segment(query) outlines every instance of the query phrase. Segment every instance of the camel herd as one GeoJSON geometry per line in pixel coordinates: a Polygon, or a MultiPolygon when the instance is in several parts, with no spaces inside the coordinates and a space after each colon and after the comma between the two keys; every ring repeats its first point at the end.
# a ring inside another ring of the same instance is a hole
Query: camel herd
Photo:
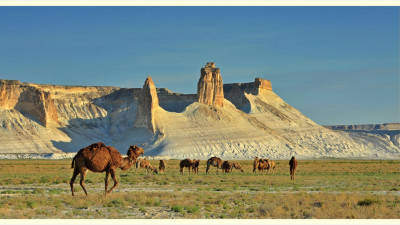
{"type": "MultiPolygon", "coordinates": [[[[87,196],[87,191],[84,183],[86,174],[88,170],[95,172],[106,172],[105,181],[105,195],[109,194],[119,183],[116,177],[116,169],[119,168],[124,171],[130,168],[135,164],[137,169],[142,168],[146,169],[146,172],[151,171],[155,174],[161,173],[165,173],[166,169],[166,163],[164,160],[160,160],[158,170],[152,165],[148,159],[138,159],[138,157],[144,153],[144,149],[134,145],[130,146],[127,153],[127,157],[123,158],[119,152],[112,147],[108,146],[101,142],[98,142],[80,150],[75,156],[72,161],[71,168],[74,168],[73,175],[70,181],[72,196],[74,196],[74,182],[78,174],[80,174],[80,184],[87,196]],[[115,184],[108,191],[109,176],[110,174],[115,184]]],[[[233,168],[244,172],[241,166],[238,162],[223,161],[217,157],[212,157],[206,161],[206,173],[207,175],[211,166],[216,167],[218,172],[220,168],[224,174],[232,172],[233,168]]],[[[275,161],[268,159],[261,159],[255,157],[253,165],[253,173],[255,173],[258,168],[259,173],[265,170],[271,174],[276,167],[275,161]]],[[[191,171],[198,175],[200,160],[192,159],[194,160],[188,159],[181,160],[179,164],[181,174],[184,175],[184,169],[188,168],[189,175],[191,171]]],[[[294,156],[289,161],[291,181],[292,179],[294,182],[295,173],[298,163],[294,156]]]]}

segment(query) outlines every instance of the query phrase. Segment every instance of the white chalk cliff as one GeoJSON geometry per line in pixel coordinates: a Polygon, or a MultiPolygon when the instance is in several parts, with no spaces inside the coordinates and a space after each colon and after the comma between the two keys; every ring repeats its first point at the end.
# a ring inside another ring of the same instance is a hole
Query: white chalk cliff
{"type": "Polygon", "coordinates": [[[201,70],[197,93],[186,95],[173,92],[163,88],[156,88],[151,78],[147,78],[143,88],[129,88],[41,85],[0,79],[0,153],[51,153],[74,152],[95,142],[101,141],[123,152],[132,144],[142,146],[145,150],[145,155],[169,156],[173,158],[195,158],[206,159],[212,156],[217,156],[227,159],[250,159],[256,156],[277,159],[287,159],[294,155],[300,158],[318,158],[322,157],[400,159],[399,128],[391,129],[389,134],[385,133],[346,132],[333,127],[325,128],[315,123],[283,100],[273,92],[270,81],[256,77],[254,82],[239,84],[222,84],[220,70],[213,63],[209,63],[201,70]]]}

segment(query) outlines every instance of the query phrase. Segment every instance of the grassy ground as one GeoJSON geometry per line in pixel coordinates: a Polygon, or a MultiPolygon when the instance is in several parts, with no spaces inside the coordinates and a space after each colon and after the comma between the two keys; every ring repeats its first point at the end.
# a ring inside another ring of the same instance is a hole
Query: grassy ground
{"type": "MultiPolygon", "coordinates": [[[[211,168],[210,173],[205,175],[205,161],[201,162],[199,175],[188,174],[186,169],[184,176],[179,174],[178,160],[168,160],[166,174],[148,174],[142,169],[136,170],[132,168],[124,172],[118,170],[117,174],[120,184],[109,196],[104,197],[104,173],[89,173],[86,177],[86,185],[89,195],[85,196],[77,179],[75,183],[76,196],[72,198],[68,182],[73,172],[70,166],[71,160],[0,160],[0,218],[155,218],[278,218],[282,219],[293,218],[324,218],[328,219],[365,218],[374,218],[378,219],[389,218],[400,219],[400,161],[360,160],[299,161],[295,182],[290,180],[288,161],[277,161],[277,169],[272,173],[252,173],[252,161],[239,161],[244,168],[245,173],[235,170],[229,174],[216,173],[216,168],[211,168]]],[[[158,161],[150,161],[154,165],[158,165],[158,161]]]]}

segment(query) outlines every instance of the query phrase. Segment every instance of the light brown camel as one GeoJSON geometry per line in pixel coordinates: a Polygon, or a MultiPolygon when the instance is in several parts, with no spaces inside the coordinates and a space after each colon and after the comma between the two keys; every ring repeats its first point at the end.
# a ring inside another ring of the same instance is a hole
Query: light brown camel
{"type": "Polygon", "coordinates": [[[259,161],[258,157],[255,157],[253,165],[253,173],[255,173],[257,168],[258,168],[259,162],[259,161]]]}
{"type": "Polygon", "coordinates": [[[267,171],[272,173],[273,171],[273,169],[274,171],[276,167],[276,163],[272,160],[270,160],[270,163],[267,169],[267,171]]]}
{"type": "Polygon", "coordinates": [[[105,183],[105,194],[111,193],[111,192],[119,183],[116,177],[116,169],[119,168],[124,171],[130,168],[135,162],[137,158],[140,155],[144,153],[143,149],[137,146],[133,145],[130,146],[127,153],[127,157],[123,158],[119,152],[115,148],[108,146],[101,142],[99,142],[90,145],[87,147],[80,150],[75,156],[72,161],[71,168],[74,168],[73,175],[70,181],[70,185],[72,194],[74,197],[74,189],[73,185],[76,178],[79,173],[80,175],[80,184],[84,191],[87,196],[87,191],[84,184],[85,176],[88,170],[95,172],[106,172],[105,183]],[[108,191],[109,175],[113,178],[114,184],[112,188],[108,191]]]}
{"type": "Polygon", "coordinates": [[[222,160],[220,158],[216,157],[211,157],[211,158],[207,160],[207,163],[206,174],[208,173],[210,166],[218,167],[217,168],[217,172],[218,174],[218,170],[222,164],[222,160]]]}
{"type": "Polygon", "coordinates": [[[233,162],[233,167],[232,169],[231,167],[231,172],[233,168],[237,169],[238,169],[242,172],[244,172],[244,171],[239,163],[235,162],[233,162]]]}
{"type": "Polygon", "coordinates": [[[197,174],[198,174],[199,167],[200,161],[200,159],[196,160],[197,159],[193,159],[192,163],[193,161],[192,172],[193,172],[197,174]]]}
{"type": "Polygon", "coordinates": [[[188,167],[189,175],[190,173],[190,172],[193,166],[193,162],[192,160],[187,158],[188,159],[181,160],[180,163],[180,172],[183,176],[184,172],[185,171],[183,171],[185,167],[188,167]]]}
{"type": "Polygon", "coordinates": [[[159,165],[159,171],[160,173],[164,173],[166,170],[166,164],[164,160],[160,160],[159,165]]]}
{"type": "Polygon", "coordinates": [[[291,180],[293,180],[294,182],[295,178],[295,172],[297,168],[298,164],[298,163],[294,156],[290,159],[289,164],[290,166],[290,170],[291,180]]]}
{"type": "Polygon", "coordinates": [[[158,172],[156,168],[152,165],[151,165],[150,161],[146,158],[142,159],[140,159],[136,164],[136,168],[144,168],[146,169],[146,173],[148,173],[149,170],[153,171],[153,174],[158,174],[158,172]]]}

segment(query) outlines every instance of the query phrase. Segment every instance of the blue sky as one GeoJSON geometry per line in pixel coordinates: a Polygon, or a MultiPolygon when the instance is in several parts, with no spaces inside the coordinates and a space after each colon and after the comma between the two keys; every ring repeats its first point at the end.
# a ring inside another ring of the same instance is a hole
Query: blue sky
{"type": "Polygon", "coordinates": [[[355,124],[400,122],[399,77],[399,7],[0,7],[0,79],[15,79],[23,82],[70,85],[142,87],[146,77],[151,74],[157,87],[163,87],[179,93],[196,93],[200,70],[206,62],[213,61],[220,68],[224,83],[252,82],[256,76],[271,80],[274,91],[287,102],[319,124],[355,124]]]}

